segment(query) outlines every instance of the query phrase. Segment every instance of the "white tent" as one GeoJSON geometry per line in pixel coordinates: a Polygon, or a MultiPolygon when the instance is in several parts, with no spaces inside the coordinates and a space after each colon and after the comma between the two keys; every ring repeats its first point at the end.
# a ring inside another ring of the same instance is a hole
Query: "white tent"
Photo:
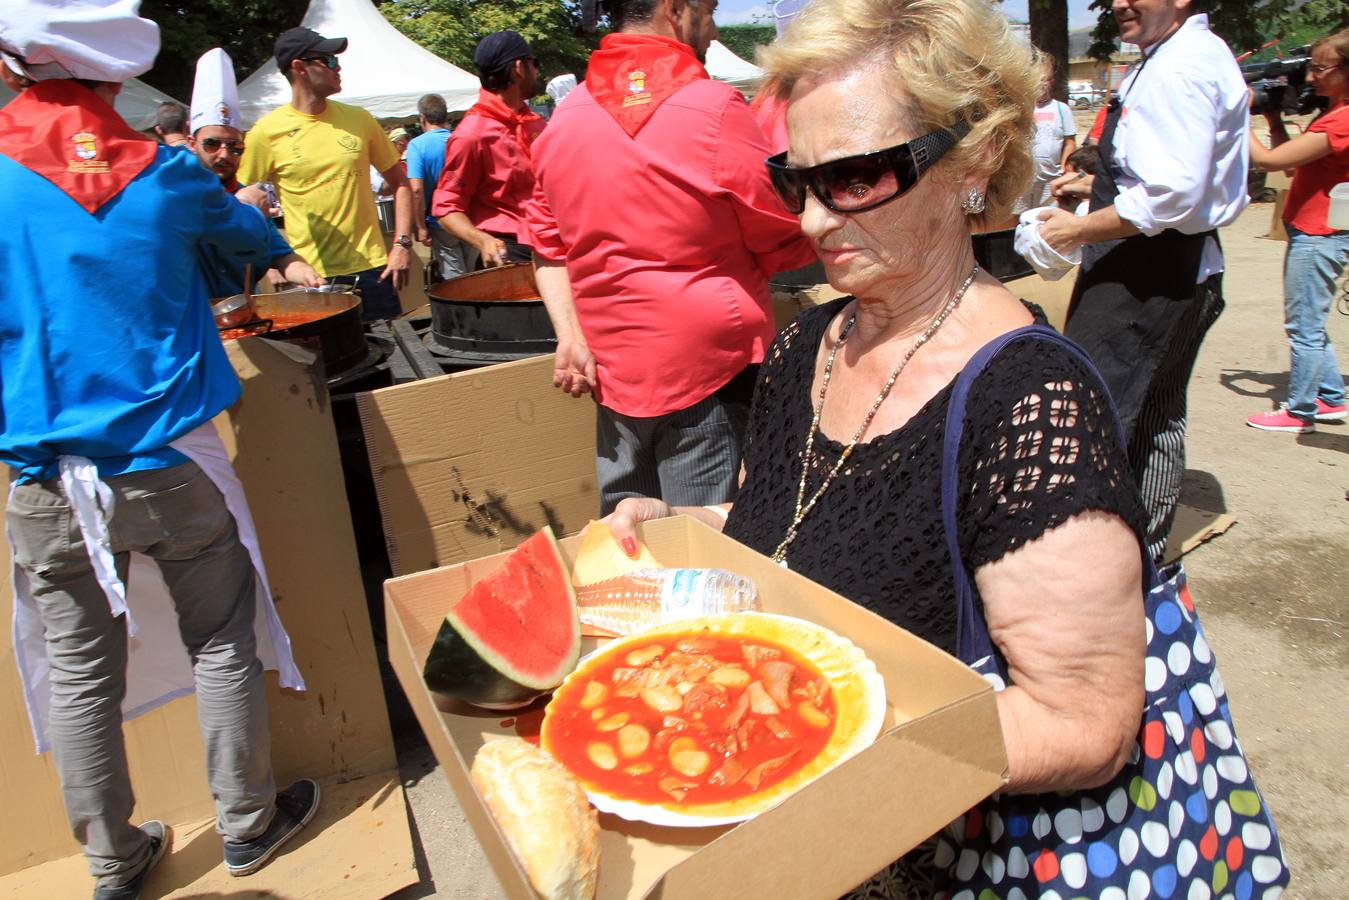
{"type": "MultiPolygon", "coordinates": [[[[445,61],[402,34],[380,14],[370,0],[312,0],[301,24],[327,37],[347,37],[350,45],[340,57],[343,90],[332,99],[364,108],[379,119],[415,117],[417,99],[430,92],[443,96],[450,110],[465,110],[478,99],[479,78],[445,61]]],[[[290,101],[291,89],[272,58],[239,85],[240,112],[248,125],[266,113],[290,101]]]]}
{"type": "Polygon", "coordinates": [[[743,90],[754,87],[764,74],[763,70],[755,64],[746,61],[737,56],[720,42],[713,40],[707,50],[705,67],[712,78],[723,81],[743,90]]]}
{"type": "MultiPolygon", "coordinates": [[[[155,116],[158,106],[163,102],[178,102],[168,95],[137,79],[133,78],[125,82],[115,101],[115,108],[127,123],[137,130],[144,131],[155,125],[155,116]]],[[[0,107],[6,104],[17,95],[0,81],[0,107]]]]}

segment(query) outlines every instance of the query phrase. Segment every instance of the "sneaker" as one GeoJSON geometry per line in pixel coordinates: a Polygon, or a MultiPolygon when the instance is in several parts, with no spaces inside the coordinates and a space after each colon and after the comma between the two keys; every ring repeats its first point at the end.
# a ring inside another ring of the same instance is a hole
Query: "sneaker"
{"type": "Polygon", "coordinates": [[[171,845],[172,830],[160,820],[152,820],[141,824],[138,828],[149,836],[152,852],[149,861],[135,878],[122,886],[97,885],[93,894],[94,900],[139,900],[142,890],[152,871],[162,859],[171,845]]]}
{"type": "Polygon", "coordinates": [[[1345,420],[1347,413],[1346,406],[1343,404],[1333,406],[1318,398],[1316,402],[1315,422],[1336,422],[1345,420]]]}
{"type": "Polygon", "coordinates": [[[285,843],[309,823],[317,811],[320,800],[320,787],[313,779],[301,779],[278,793],[276,799],[276,810],[271,823],[262,835],[249,841],[224,841],[224,863],[230,874],[236,876],[249,875],[263,867],[285,843]]]}
{"type": "Polygon", "coordinates": [[[1313,422],[1304,420],[1292,415],[1283,406],[1275,410],[1250,416],[1245,420],[1248,426],[1262,430],[1298,433],[1309,433],[1315,431],[1315,426],[1313,422]]]}

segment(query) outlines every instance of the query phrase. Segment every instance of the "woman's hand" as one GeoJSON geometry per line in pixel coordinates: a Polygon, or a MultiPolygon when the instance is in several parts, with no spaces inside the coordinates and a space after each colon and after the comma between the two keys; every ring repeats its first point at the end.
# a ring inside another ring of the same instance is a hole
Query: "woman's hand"
{"type": "Polygon", "coordinates": [[[646,497],[624,498],[611,514],[600,521],[609,526],[615,538],[629,557],[636,558],[639,552],[639,546],[635,527],[643,522],[672,516],[676,514],[673,508],[660,499],[646,497]]]}
{"type": "Polygon", "coordinates": [[[1010,790],[1026,793],[1093,788],[1110,780],[1125,763],[1140,728],[1144,699],[1143,673],[1146,648],[1141,572],[1141,550],[1137,537],[1118,517],[1101,512],[1085,512],[975,572],[991,638],[1008,662],[1009,686],[997,698],[1009,763],[1010,790]]]}

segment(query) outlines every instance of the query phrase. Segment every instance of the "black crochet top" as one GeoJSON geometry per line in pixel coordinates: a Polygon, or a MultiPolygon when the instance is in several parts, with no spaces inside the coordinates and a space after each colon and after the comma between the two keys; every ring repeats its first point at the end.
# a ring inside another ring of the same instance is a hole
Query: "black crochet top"
{"type": "MultiPolygon", "coordinates": [[[[1047,342],[1026,340],[1003,349],[971,387],[960,453],[957,522],[961,552],[971,573],[1088,509],[1118,514],[1142,538],[1146,519],[1099,380],[1063,349],[1047,342]]],[[[805,518],[786,554],[789,567],[951,653],[956,645],[955,595],[941,518],[940,485],[943,433],[952,384],[948,384],[901,428],[859,444],[847,465],[805,518]]],[[[817,352],[830,323],[850,299],[845,298],[803,313],[776,338],[760,371],[745,440],[746,479],[725,526],[725,533],[765,555],[772,555],[791,522],[815,397],[810,395],[817,352]]],[[[818,434],[805,497],[812,497],[836,461],[844,446],[818,434]]]]}

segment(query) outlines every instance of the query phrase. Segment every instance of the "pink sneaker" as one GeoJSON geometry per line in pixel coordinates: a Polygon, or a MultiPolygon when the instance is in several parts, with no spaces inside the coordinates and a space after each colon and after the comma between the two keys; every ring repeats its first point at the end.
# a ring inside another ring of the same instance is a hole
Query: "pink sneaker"
{"type": "Polygon", "coordinates": [[[1309,433],[1315,431],[1315,426],[1313,422],[1300,419],[1288,413],[1284,406],[1278,409],[1249,416],[1246,421],[1247,425],[1260,430],[1299,433],[1309,433]]]}
{"type": "Polygon", "coordinates": [[[1326,403],[1319,398],[1315,401],[1317,406],[1315,417],[1315,421],[1320,422],[1335,422],[1345,420],[1347,415],[1346,406],[1342,404],[1335,406],[1326,403]]]}

